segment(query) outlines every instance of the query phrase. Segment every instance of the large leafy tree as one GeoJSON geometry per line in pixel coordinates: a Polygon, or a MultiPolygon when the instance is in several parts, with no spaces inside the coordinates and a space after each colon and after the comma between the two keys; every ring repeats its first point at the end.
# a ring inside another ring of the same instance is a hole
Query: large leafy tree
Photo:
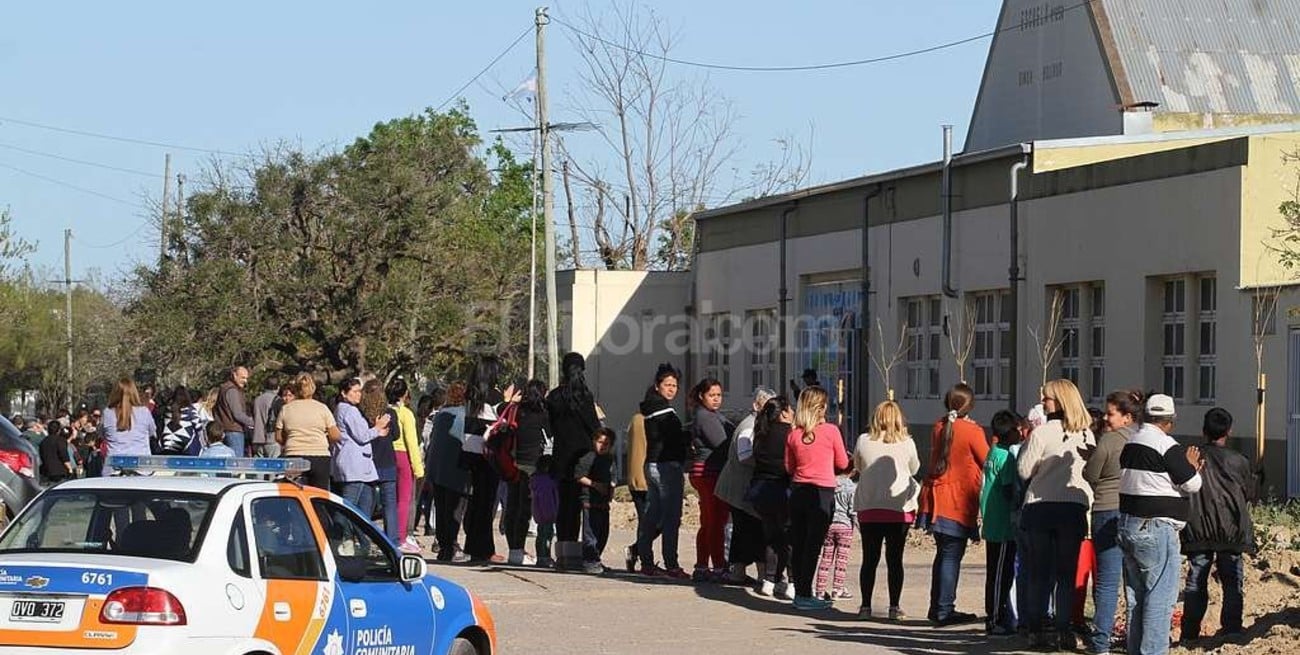
{"type": "Polygon", "coordinates": [[[485,148],[463,107],[446,113],[429,112],[383,123],[339,152],[317,157],[284,148],[268,153],[255,165],[242,170],[215,167],[201,190],[188,198],[183,215],[169,226],[166,260],[157,268],[137,271],[138,297],[130,311],[143,358],[165,377],[205,377],[236,362],[284,372],[309,371],[330,383],[364,372],[443,372],[459,364],[477,348],[516,356],[523,351],[520,299],[526,297],[531,171],[498,143],[485,148]]]}

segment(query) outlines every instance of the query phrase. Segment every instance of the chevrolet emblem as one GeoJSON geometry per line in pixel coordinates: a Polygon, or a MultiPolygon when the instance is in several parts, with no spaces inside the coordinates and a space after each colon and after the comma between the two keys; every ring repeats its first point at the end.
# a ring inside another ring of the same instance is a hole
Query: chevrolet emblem
{"type": "Polygon", "coordinates": [[[38,575],[34,575],[27,578],[25,581],[25,586],[35,589],[41,589],[46,587],[50,582],[49,578],[43,577],[38,575]]]}

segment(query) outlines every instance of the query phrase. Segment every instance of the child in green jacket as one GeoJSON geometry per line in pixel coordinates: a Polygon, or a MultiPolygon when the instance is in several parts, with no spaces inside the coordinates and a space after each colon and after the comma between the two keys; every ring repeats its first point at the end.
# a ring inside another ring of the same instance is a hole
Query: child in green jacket
{"type": "Polygon", "coordinates": [[[1010,598],[1010,594],[1015,572],[1016,547],[1014,514],[1017,508],[1019,478],[1016,469],[1016,458],[1010,448],[1021,440],[1020,426],[1021,420],[1013,411],[1003,410],[995,414],[990,426],[994,442],[985,463],[980,501],[981,514],[983,518],[981,535],[986,544],[987,569],[985,594],[986,632],[990,635],[1015,635],[1015,623],[1010,598]]]}

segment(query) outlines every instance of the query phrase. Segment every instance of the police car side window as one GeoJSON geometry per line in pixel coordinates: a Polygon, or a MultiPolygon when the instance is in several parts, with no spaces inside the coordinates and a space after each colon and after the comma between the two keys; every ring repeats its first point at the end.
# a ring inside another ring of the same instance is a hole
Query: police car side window
{"type": "Polygon", "coordinates": [[[312,501],[313,507],[324,530],[341,577],[346,581],[395,581],[400,577],[393,554],[385,546],[384,538],[372,527],[341,506],[330,501],[317,499],[312,501]]]}
{"type": "Polygon", "coordinates": [[[301,503],[296,498],[278,497],[254,499],[251,504],[251,513],[255,543],[261,577],[269,579],[326,580],[325,570],[319,547],[301,503]]]}
{"type": "Polygon", "coordinates": [[[229,565],[232,571],[243,577],[251,578],[251,570],[244,513],[241,508],[237,513],[232,525],[227,548],[227,556],[229,565]]]}

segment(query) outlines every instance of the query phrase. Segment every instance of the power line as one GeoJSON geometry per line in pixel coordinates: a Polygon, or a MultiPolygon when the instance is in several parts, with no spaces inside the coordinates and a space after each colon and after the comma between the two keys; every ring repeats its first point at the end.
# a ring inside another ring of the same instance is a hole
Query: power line
{"type": "Polygon", "coordinates": [[[53,159],[125,173],[156,179],[162,177],[155,173],[126,168],[90,161],[72,158],[51,153],[34,150],[6,143],[0,142],[0,148],[53,159]]]}
{"type": "Polygon", "coordinates": [[[114,202],[128,206],[135,207],[139,207],[139,204],[119,198],[57,179],[4,163],[0,163],[0,168],[4,168],[9,170],[54,184],[95,196],[114,202]]]}
{"type": "Polygon", "coordinates": [[[145,228],[152,225],[151,220],[145,220],[131,232],[117,241],[107,244],[81,244],[85,247],[91,249],[105,249],[114,248],[122,245],[136,236],[145,228]]]}
{"type": "Polygon", "coordinates": [[[476,82],[479,78],[485,74],[516,47],[519,43],[533,31],[533,27],[531,25],[519,34],[509,46],[494,58],[481,70],[449,97],[436,107],[435,112],[439,112],[449,104],[458,98],[468,87],[476,82]]]}
{"type": "Polygon", "coordinates": [[[118,136],[60,127],[13,118],[0,116],[0,122],[8,122],[34,128],[75,135],[155,147],[236,157],[244,157],[244,154],[221,150],[197,147],[118,136]]]}
{"type": "MultiPolygon", "coordinates": [[[[801,72],[836,69],[888,62],[936,52],[957,47],[992,37],[1002,32],[1021,29],[1020,22],[988,32],[923,48],[881,56],[847,61],[804,65],[787,65],[765,66],[737,65],[702,62],[676,58],[645,51],[611,41],[574,26],[559,18],[551,17],[555,22],[582,37],[635,55],[680,65],[716,70],[744,72],[801,72]]],[[[1065,8],[1062,13],[1088,6],[1096,0],[1084,0],[1080,3],[1065,8]]]]}

